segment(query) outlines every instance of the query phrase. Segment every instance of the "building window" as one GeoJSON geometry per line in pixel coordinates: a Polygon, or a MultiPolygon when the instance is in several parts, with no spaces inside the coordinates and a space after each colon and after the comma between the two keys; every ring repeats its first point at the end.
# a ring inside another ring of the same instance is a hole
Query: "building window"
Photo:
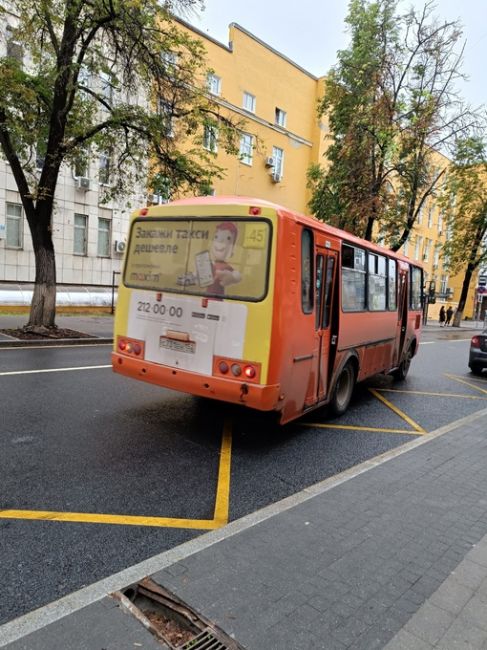
{"type": "Polygon", "coordinates": [[[87,256],[87,239],[88,215],[76,214],[74,216],[74,242],[73,253],[76,255],[80,255],[87,256]]]}
{"type": "Polygon", "coordinates": [[[407,238],[403,245],[402,252],[404,256],[408,256],[409,248],[409,241],[407,238]]]}
{"type": "Polygon", "coordinates": [[[166,137],[170,138],[174,137],[174,119],[173,106],[168,102],[161,98],[160,97],[158,105],[158,113],[161,118],[166,137]]]}
{"type": "Polygon", "coordinates": [[[421,236],[417,236],[415,242],[414,259],[418,260],[420,259],[420,255],[422,244],[423,239],[421,236]]]}
{"type": "Polygon", "coordinates": [[[174,68],[177,63],[178,57],[177,53],[169,51],[164,51],[161,56],[163,63],[167,69],[171,69],[174,68]]]}
{"type": "Polygon", "coordinates": [[[428,211],[428,220],[427,222],[428,228],[431,228],[433,224],[433,213],[434,209],[431,205],[428,211]]]}
{"type": "Polygon", "coordinates": [[[204,148],[211,152],[216,153],[218,149],[218,130],[215,126],[207,125],[204,127],[204,131],[203,144],[204,148]]]}
{"type": "Polygon", "coordinates": [[[111,224],[111,220],[104,218],[98,218],[98,240],[97,255],[100,257],[110,257],[111,224]]]}
{"type": "Polygon", "coordinates": [[[417,214],[417,224],[420,225],[422,224],[423,218],[423,213],[424,205],[422,205],[417,214]]]}
{"type": "Polygon", "coordinates": [[[113,86],[111,82],[111,78],[110,75],[104,72],[100,73],[101,90],[102,98],[109,104],[111,104],[113,99],[113,86]]]}
{"type": "Polygon", "coordinates": [[[76,157],[73,171],[76,178],[84,177],[88,177],[89,173],[89,152],[85,149],[80,149],[76,157]]]}
{"type": "Polygon", "coordinates": [[[256,100],[255,96],[247,92],[244,92],[243,99],[243,108],[250,112],[255,113],[256,107],[256,100]]]}
{"type": "Polygon", "coordinates": [[[207,86],[210,93],[218,97],[221,93],[221,78],[214,74],[209,73],[207,80],[207,86]]]}
{"type": "Polygon", "coordinates": [[[6,205],[6,247],[9,248],[22,249],[23,245],[23,220],[22,207],[20,204],[8,203],[6,205]]]}
{"type": "Polygon", "coordinates": [[[435,247],[434,253],[433,264],[433,269],[437,269],[439,265],[439,261],[440,251],[441,245],[437,244],[435,247]]]}
{"type": "Polygon", "coordinates": [[[281,179],[283,175],[284,151],[277,147],[273,147],[272,153],[273,161],[274,159],[273,173],[281,179]]]}
{"type": "Polygon", "coordinates": [[[286,112],[281,109],[277,107],[275,109],[275,124],[279,126],[284,127],[286,126],[286,122],[287,116],[286,112]]]}
{"type": "Polygon", "coordinates": [[[448,275],[442,275],[441,278],[440,290],[440,294],[445,295],[447,291],[448,275]]]}
{"type": "Polygon", "coordinates": [[[17,61],[18,63],[22,64],[23,58],[23,49],[21,44],[17,41],[15,37],[13,28],[8,24],[6,31],[6,56],[17,61]]]}
{"type": "Polygon", "coordinates": [[[253,151],[253,136],[249,134],[242,134],[240,142],[240,161],[248,165],[252,165],[253,151]]]}
{"type": "Polygon", "coordinates": [[[423,261],[428,262],[430,257],[430,253],[432,241],[431,239],[426,238],[423,253],[423,261]]]}
{"type": "Polygon", "coordinates": [[[441,211],[438,215],[438,234],[441,236],[443,233],[443,214],[441,211]]]}
{"type": "Polygon", "coordinates": [[[109,184],[110,176],[110,156],[108,152],[100,154],[99,161],[99,180],[100,184],[105,184],[105,185],[109,184]]]}
{"type": "Polygon", "coordinates": [[[86,65],[82,64],[79,69],[78,74],[78,84],[84,88],[90,88],[90,83],[91,75],[90,71],[86,65]]]}

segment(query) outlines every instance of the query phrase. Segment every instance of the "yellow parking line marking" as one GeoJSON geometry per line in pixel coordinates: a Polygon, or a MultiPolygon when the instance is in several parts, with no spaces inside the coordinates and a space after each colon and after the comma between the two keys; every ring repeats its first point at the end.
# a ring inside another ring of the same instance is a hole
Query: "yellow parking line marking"
{"type": "Polygon", "coordinates": [[[380,428],[359,426],[347,425],[330,424],[314,423],[306,423],[298,423],[302,426],[332,429],[355,430],[374,432],[393,433],[404,434],[416,435],[420,434],[416,431],[402,429],[386,428],[380,428]]]}
{"type": "Polygon", "coordinates": [[[220,525],[224,525],[228,523],[229,513],[230,480],[231,472],[231,452],[232,432],[231,421],[225,420],[220,454],[220,458],[214,514],[214,523],[220,525]]]}
{"type": "Polygon", "coordinates": [[[36,374],[58,372],[63,372],[85,370],[111,368],[111,364],[106,365],[98,365],[90,366],[74,367],[62,368],[44,369],[30,370],[14,371],[0,372],[0,376],[10,376],[19,375],[36,374]]]}
{"type": "Polygon", "coordinates": [[[486,390],[475,384],[471,383],[453,375],[452,375],[445,373],[445,376],[450,379],[466,385],[485,394],[487,394],[487,390],[486,390]]]}
{"type": "Polygon", "coordinates": [[[487,398],[481,396],[473,395],[461,394],[457,394],[446,392],[445,393],[420,391],[395,389],[385,388],[380,387],[375,389],[381,392],[387,392],[400,393],[422,395],[428,396],[451,397],[471,399],[478,400],[483,400],[487,399],[487,398]]]}
{"type": "Polygon", "coordinates": [[[375,389],[369,388],[369,390],[375,397],[403,419],[409,424],[420,434],[426,434],[427,432],[418,424],[397,407],[388,400],[383,396],[379,394],[375,389]]]}
{"type": "Polygon", "coordinates": [[[214,514],[213,520],[201,519],[185,519],[161,517],[69,512],[25,510],[0,510],[0,519],[14,519],[86,523],[162,527],[209,530],[216,529],[228,523],[231,467],[231,454],[232,432],[231,421],[225,420],[220,455],[214,514]]]}
{"type": "Polygon", "coordinates": [[[127,525],[142,526],[185,528],[211,530],[219,527],[219,523],[212,520],[198,520],[157,517],[143,516],[133,516],[109,514],[67,512],[47,511],[16,510],[0,510],[0,519],[13,519],[36,520],[82,523],[93,523],[127,525]]]}

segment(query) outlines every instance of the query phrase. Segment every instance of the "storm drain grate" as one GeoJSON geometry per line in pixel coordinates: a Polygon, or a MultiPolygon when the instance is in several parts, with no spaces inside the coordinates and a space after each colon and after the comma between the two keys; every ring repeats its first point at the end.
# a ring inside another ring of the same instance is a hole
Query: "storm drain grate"
{"type": "Polygon", "coordinates": [[[214,635],[210,630],[204,630],[193,639],[181,646],[180,650],[228,650],[228,646],[217,638],[214,635]]]}
{"type": "Polygon", "coordinates": [[[138,583],[128,587],[122,592],[115,592],[111,594],[127,612],[131,614],[167,648],[174,650],[246,650],[239,643],[210,620],[198,613],[174,594],[149,578],[145,578],[138,583]]]}

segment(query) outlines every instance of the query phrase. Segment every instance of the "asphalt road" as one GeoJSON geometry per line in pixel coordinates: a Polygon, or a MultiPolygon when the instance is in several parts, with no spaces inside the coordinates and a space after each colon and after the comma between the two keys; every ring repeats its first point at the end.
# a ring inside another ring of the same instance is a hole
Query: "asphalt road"
{"type": "Polygon", "coordinates": [[[109,365],[110,346],[0,350],[0,392],[3,401],[0,434],[0,524],[0,624],[200,534],[205,530],[274,502],[341,471],[486,406],[487,378],[475,378],[467,368],[469,334],[455,331],[427,333],[406,382],[394,385],[390,378],[377,378],[358,388],[347,415],[332,421],[324,409],[283,428],[272,427],[266,419],[241,410],[112,375],[109,365]]]}

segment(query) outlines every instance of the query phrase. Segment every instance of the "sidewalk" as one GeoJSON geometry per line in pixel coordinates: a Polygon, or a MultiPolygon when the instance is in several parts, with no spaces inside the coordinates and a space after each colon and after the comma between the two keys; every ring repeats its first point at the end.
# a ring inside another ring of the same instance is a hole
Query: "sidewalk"
{"type": "MultiPolygon", "coordinates": [[[[104,341],[102,342],[111,342],[113,339],[113,322],[114,318],[112,314],[93,315],[89,314],[83,315],[69,315],[64,314],[56,316],[56,323],[59,328],[65,328],[88,334],[104,341]]],[[[0,314],[0,329],[14,329],[23,327],[28,322],[28,313],[7,315],[0,314]]],[[[0,332],[0,347],[12,342],[12,338],[0,332]]],[[[69,343],[78,343],[82,344],[93,343],[91,339],[71,339],[69,343]]],[[[39,345],[39,341],[21,341],[21,345],[39,345]]],[[[62,344],[62,340],[53,339],[46,341],[49,344],[62,344]]],[[[44,340],[40,344],[47,344],[44,340]]]]}
{"type": "MultiPolygon", "coordinates": [[[[389,452],[219,529],[211,532],[3,626],[0,630],[0,646],[13,650],[121,650],[162,647],[136,619],[124,613],[107,594],[131,585],[148,575],[220,627],[247,650],[375,650],[487,649],[487,408],[389,452]]],[[[192,648],[225,646],[186,646],[192,648]]]]}

